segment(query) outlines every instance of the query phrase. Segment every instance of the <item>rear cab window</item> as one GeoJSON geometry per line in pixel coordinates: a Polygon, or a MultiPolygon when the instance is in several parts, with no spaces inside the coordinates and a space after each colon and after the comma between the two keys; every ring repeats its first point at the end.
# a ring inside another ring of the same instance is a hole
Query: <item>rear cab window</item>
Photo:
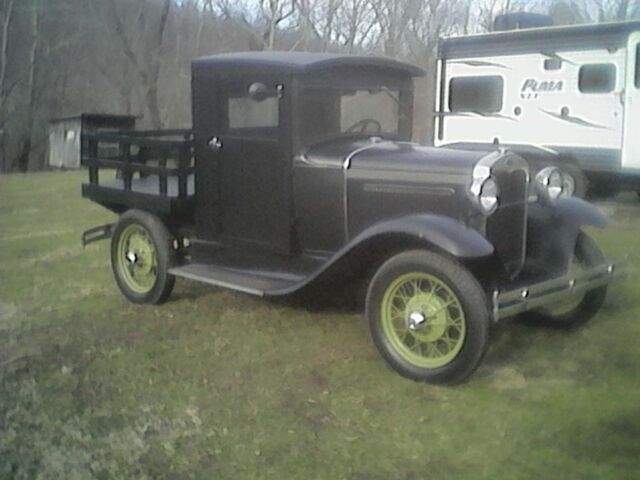
{"type": "Polygon", "coordinates": [[[246,138],[255,138],[274,139],[278,136],[280,116],[279,107],[280,101],[275,90],[260,98],[255,98],[250,95],[248,89],[231,91],[225,100],[227,115],[226,121],[227,133],[236,136],[246,138]]]}
{"type": "Polygon", "coordinates": [[[501,111],[503,104],[503,98],[504,82],[501,76],[466,76],[464,77],[455,77],[450,80],[449,87],[449,110],[452,112],[462,112],[495,113],[501,111]]]}
{"type": "Polygon", "coordinates": [[[230,129],[254,128],[267,127],[278,127],[278,99],[275,97],[270,97],[261,101],[257,101],[248,97],[234,98],[228,98],[228,120],[230,129]]]}

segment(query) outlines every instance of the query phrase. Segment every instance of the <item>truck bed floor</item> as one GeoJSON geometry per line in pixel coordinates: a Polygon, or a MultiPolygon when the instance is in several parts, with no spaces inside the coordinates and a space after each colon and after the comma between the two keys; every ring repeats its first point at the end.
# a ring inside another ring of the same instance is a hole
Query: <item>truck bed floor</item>
{"type": "MultiPolygon", "coordinates": [[[[150,175],[143,178],[136,178],[132,179],[131,191],[145,194],[160,195],[159,182],[159,177],[156,175],[150,175]]],[[[121,179],[100,179],[99,186],[106,188],[124,190],[124,181],[121,179]]],[[[178,178],[175,176],[167,176],[167,197],[178,197],[178,178]]],[[[194,175],[190,174],[187,180],[187,195],[192,196],[195,192],[195,186],[194,175]]]]}

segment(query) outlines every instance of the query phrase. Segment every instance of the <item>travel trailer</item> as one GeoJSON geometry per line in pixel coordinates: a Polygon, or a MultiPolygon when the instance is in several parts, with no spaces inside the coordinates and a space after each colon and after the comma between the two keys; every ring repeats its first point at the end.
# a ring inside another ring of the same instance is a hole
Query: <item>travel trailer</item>
{"type": "MultiPolygon", "coordinates": [[[[622,188],[640,190],[640,21],[586,25],[536,28],[445,38],[439,44],[437,80],[435,144],[489,149],[495,144],[513,146],[523,145],[560,164],[574,162],[581,167],[594,191],[612,193],[622,188]]],[[[574,180],[582,183],[581,174],[577,170],[574,180]]]]}

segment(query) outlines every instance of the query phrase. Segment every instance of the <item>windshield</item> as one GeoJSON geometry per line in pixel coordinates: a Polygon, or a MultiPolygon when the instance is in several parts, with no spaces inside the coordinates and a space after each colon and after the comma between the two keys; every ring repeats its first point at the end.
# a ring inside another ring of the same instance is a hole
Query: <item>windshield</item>
{"type": "Polygon", "coordinates": [[[410,121],[411,113],[410,109],[404,107],[408,103],[402,90],[389,88],[384,86],[375,87],[337,88],[306,88],[301,93],[298,108],[298,135],[302,145],[309,145],[333,138],[350,135],[380,135],[403,136],[403,125],[410,121]]]}

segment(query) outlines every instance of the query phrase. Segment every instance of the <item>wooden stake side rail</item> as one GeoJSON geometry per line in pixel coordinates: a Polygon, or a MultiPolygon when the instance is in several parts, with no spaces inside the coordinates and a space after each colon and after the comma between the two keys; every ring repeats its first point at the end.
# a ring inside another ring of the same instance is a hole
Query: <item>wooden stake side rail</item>
{"type": "Polygon", "coordinates": [[[189,194],[188,187],[189,175],[194,173],[193,145],[191,131],[183,130],[166,130],[162,131],[114,132],[87,134],[83,135],[82,164],[89,168],[89,184],[95,187],[100,187],[100,170],[105,169],[114,169],[120,172],[123,192],[131,192],[135,173],[142,175],[156,175],[158,179],[158,194],[166,197],[168,193],[168,177],[177,177],[178,189],[177,199],[186,199],[189,194]],[[173,137],[182,136],[182,141],[162,137],[173,137]],[[173,162],[177,166],[168,166],[169,161],[173,162]]]}

